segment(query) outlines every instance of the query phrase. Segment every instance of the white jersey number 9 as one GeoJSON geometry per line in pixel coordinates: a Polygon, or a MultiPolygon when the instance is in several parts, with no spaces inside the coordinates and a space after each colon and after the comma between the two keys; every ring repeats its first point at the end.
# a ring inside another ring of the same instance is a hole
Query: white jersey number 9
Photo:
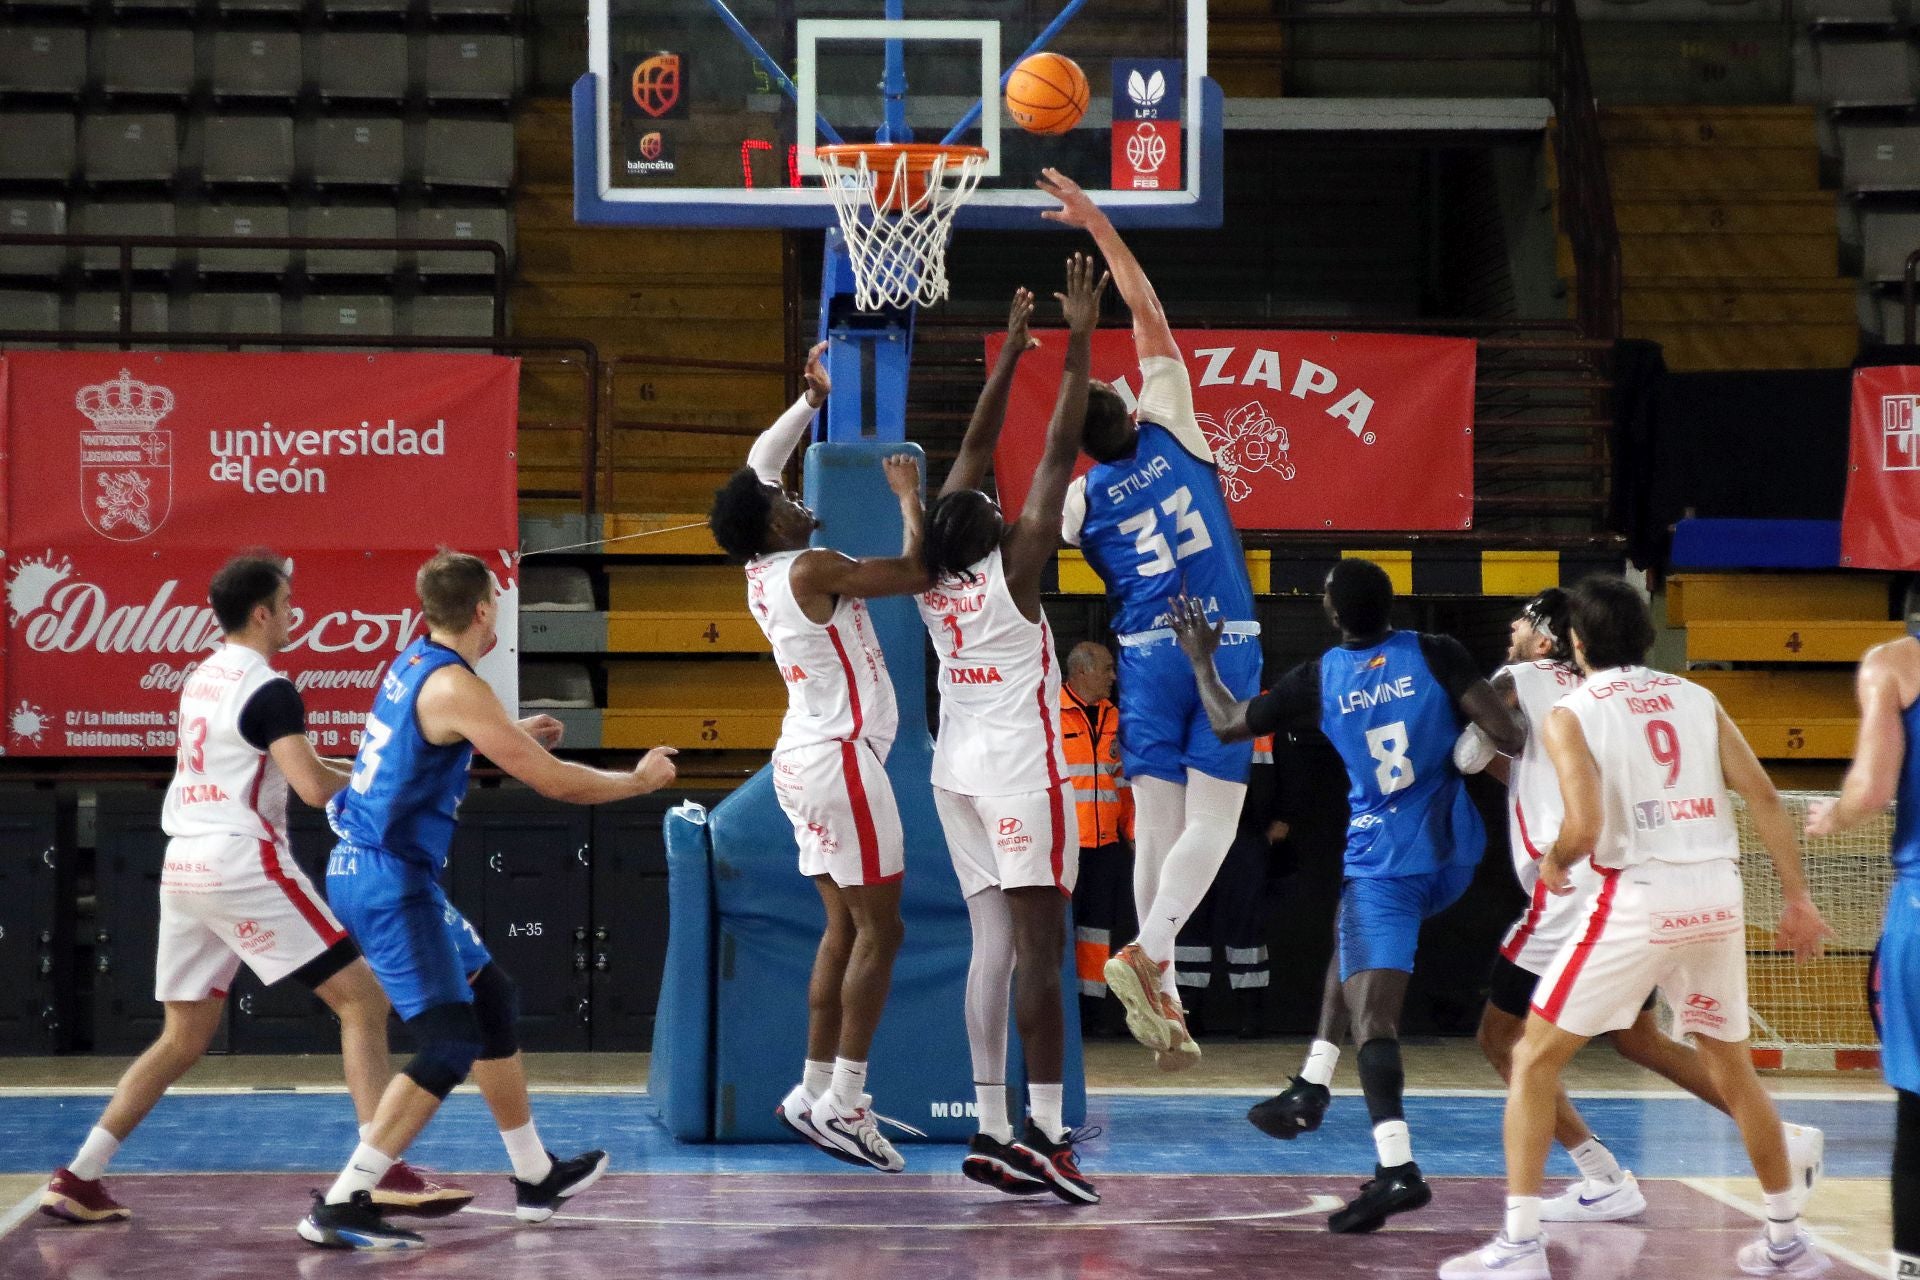
{"type": "Polygon", "coordinates": [[[1212,546],[1210,534],[1201,515],[1191,509],[1192,496],[1188,487],[1184,485],[1160,503],[1160,510],[1175,519],[1175,541],[1170,547],[1167,539],[1159,530],[1158,516],[1152,511],[1141,512],[1119,523],[1117,527],[1121,532],[1133,535],[1136,551],[1146,559],[1136,568],[1140,577],[1155,577],[1171,571],[1177,562],[1212,546]]]}

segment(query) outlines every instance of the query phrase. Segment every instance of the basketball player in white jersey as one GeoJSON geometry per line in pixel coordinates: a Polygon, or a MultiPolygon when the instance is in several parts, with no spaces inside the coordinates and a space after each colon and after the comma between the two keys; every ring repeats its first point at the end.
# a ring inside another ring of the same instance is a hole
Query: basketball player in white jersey
{"type": "MultiPolygon", "coordinates": [[[[305,734],[303,701],[292,683],[268,664],[291,639],[290,580],[282,559],[254,552],[230,560],[213,578],[208,598],[223,635],[219,647],[191,670],[181,692],[176,772],[164,801],[162,825],[169,839],[161,880],[155,998],[164,1005],[161,1037],[127,1068],[104,1112],[69,1165],[55,1172],[40,1204],[47,1215],[83,1224],[126,1219],[132,1212],[109,1196],[101,1180],[109,1160],[170,1086],[204,1055],[224,1016],[227,993],[243,960],[266,986],[290,978],[314,991],[339,1019],[345,1079],[360,1123],[370,1122],[389,1073],[386,1034],[388,1002],[353,942],[290,855],[285,801],[289,786],[316,809],[346,785],[348,774],[319,759],[305,734]]],[[[456,1211],[472,1200],[471,1192],[433,1182],[397,1163],[375,1192],[376,1203],[387,1211],[432,1216],[456,1211]]]]}
{"type": "MultiPolygon", "coordinates": [[[[1508,664],[1493,676],[1492,687],[1528,721],[1528,740],[1519,757],[1499,756],[1474,725],[1463,731],[1455,760],[1465,773],[1484,768],[1507,783],[1510,846],[1517,880],[1530,902],[1508,932],[1495,959],[1488,1000],[1478,1032],[1479,1045],[1504,1080],[1510,1078],[1512,1050],[1521,1038],[1538,979],[1585,918],[1604,879],[1589,861],[1571,867],[1572,893],[1551,894],[1538,875],[1538,863],[1559,834],[1563,808],[1557,779],[1543,739],[1551,708],[1585,680],[1571,658],[1568,593],[1551,586],[1534,597],[1511,624],[1508,664]]],[[[1614,1221],[1638,1216],[1647,1204],[1635,1180],[1591,1130],[1562,1087],[1556,1087],[1554,1137],[1569,1154],[1582,1177],[1541,1206],[1544,1222],[1614,1221]]],[[[1651,992],[1632,1026],[1606,1036],[1621,1056],[1674,1082],[1721,1111],[1727,1110],[1696,1050],[1660,1029],[1651,992]]],[[[1796,1190],[1806,1197],[1819,1173],[1823,1136],[1817,1128],[1784,1125],[1796,1190]]]]}
{"type": "Polygon", "coordinates": [[[895,1173],[905,1161],[878,1129],[865,1083],[869,1048],[885,1003],[903,928],[899,908],[905,842],[885,763],[897,730],[897,710],[886,662],[864,602],[866,598],[915,594],[929,583],[921,558],[922,522],[918,463],[908,454],[885,460],[888,485],[898,499],[905,532],[900,556],[856,559],[808,543],[820,521],[781,482],[782,468],[831,390],[820,343],[808,355],[805,393],[752,446],[747,463],[717,493],[709,517],[714,536],[725,551],[745,563],[750,611],[767,636],[788,690],[789,704],[772,760],[776,797],[794,826],[801,873],[813,879],[825,906],[827,922],[810,982],[808,1049],[802,1079],[775,1109],[788,1128],[839,1159],[895,1173]]]}
{"type": "Polygon", "coordinates": [[[1064,1008],[1061,982],[1066,910],[1077,875],[1078,838],[1060,731],[1060,677],[1053,639],[1040,599],[1041,575],[1053,556],[1086,408],[1091,340],[1107,280],[1087,255],[1068,260],[1066,294],[1057,294],[1071,333],[1054,413],[1021,515],[1009,524],[982,485],[1003,425],[1008,387],[1027,347],[1031,294],[1016,292],[1004,344],[946,481],[928,510],[924,559],[934,583],[916,599],[939,660],[940,721],[931,774],[935,803],[969,913],[972,935],[966,1015],[980,1125],[961,1168],[967,1177],[1012,1194],[1049,1190],[1072,1205],[1097,1203],[1100,1195],[1077,1167],[1072,1134],[1062,1120],[1064,1008]],[[1008,1117],[1006,1081],[1010,987],[1018,977],[1015,1014],[1024,1050],[1031,1114],[1018,1141],[1008,1117]]]}
{"type": "Polygon", "coordinates": [[[1830,1266],[1798,1224],[1799,1206],[1779,1117],[1749,1058],[1745,928],[1738,845],[1729,788],[1742,794],[1782,886],[1778,945],[1804,961],[1818,955],[1828,930],[1809,894],[1794,826],[1747,742],[1707,689],[1642,665],[1655,633],[1643,599],[1624,579],[1594,576],[1572,592],[1571,625],[1575,663],[1589,679],[1558,702],[1546,719],[1545,738],[1565,806],[1559,833],[1540,861],[1539,876],[1552,894],[1573,893],[1572,867],[1588,860],[1601,882],[1581,925],[1542,973],[1522,1041],[1514,1052],[1505,1128],[1509,1192],[1504,1230],[1488,1245],[1442,1264],[1440,1277],[1544,1280],[1551,1275],[1541,1221],[1541,1183],[1553,1129],[1555,1093],[1563,1068],[1590,1038],[1634,1024],[1651,989],[1661,986],[1674,1006],[1678,1031],[1695,1037],[1701,1059],[1740,1130],[1766,1199],[1767,1232],[1739,1252],[1737,1263],[1745,1274],[1812,1276],[1830,1266]]]}

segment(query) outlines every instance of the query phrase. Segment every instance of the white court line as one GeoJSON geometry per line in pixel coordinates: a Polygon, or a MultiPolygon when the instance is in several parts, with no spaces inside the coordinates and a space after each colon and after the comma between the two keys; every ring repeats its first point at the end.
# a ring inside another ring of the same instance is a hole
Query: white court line
{"type": "Polygon", "coordinates": [[[0,1217],[0,1238],[4,1237],[28,1219],[37,1210],[43,1188],[36,1188],[0,1217]]]}
{"type": "MultiPolygon", "coordinates": [[[[1752,1217],[1764,1224],[1768,1218],[1764,1207],[1753,1204],[1720,1187],[1698,1178],[1679,1178],[1680,1183],[1720,1203],[1752,1217]]],[[[1838,1258],[1874,1277],[1884,1274],[1883,1265],[1875,1262],[1854,1250],[1833,1241],[1824,1235],[1807,1228],[1808,1235],[1823,1252],[1838,1258]]]]}
{"type": "MultiPolygon", "coordinates": [[[[1326,1213],[1341,1207],[1344,1202],[1337,1196],[1314,1194],[1307,1205],[1291,1210],[1195,1217],[1088,1221],[1069,1217],[1057,1221],[1022,1218],[1016,1222],[915,1222],[914,1230],[935,1231],[1003,1230],[1013,1226],[1022,1231],[1053,1230],[1090,1230],[1120,1227],[1157,1226],[1200,1226],[1236,1222],[1271,1221],[1326,1213]]],[[[602,1225],[653,1227],[696,1227],[763,1230],[793,1229],[803,1226],[810,1230],[899,1231],[901,1223],[845,1223],[813,1221],[806,1223],[764,1221],[634,1218],[555,1214],[550,1221],[602,1225]]],[[[514,1211],[468,1208],[463,1213],[512,1218],[514,1211]]]]}

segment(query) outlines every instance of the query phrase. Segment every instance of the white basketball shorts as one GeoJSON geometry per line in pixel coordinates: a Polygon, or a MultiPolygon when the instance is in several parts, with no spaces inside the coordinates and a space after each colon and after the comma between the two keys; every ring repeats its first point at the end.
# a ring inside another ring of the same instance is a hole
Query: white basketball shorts
{"type": "Polygon", "coordinates": [[[194,1001],[226,994],[242,960],[266,984],[273,984],[316,959],[348,935],[283,845],[255,838],[221,835],[174,838],[169,842],[160,885],[160,917],[154,998],[160,1001],[194,1001]]]}
{"type": "Polygon", "coordinates": [[[868,742],[829,741],[779,752],[772,758],[776,799],[792,824],[799,851],[799,871],[810,878],[826,873],[841,887],[876,885],[898,880],[904,872],[904,837],[893,791],[880,756],[868,742]]]}
{"type": "Polygon", "coordinates": [[[1534,996],[1533,1012],[1572,1034],[1589,1037],[1631,1026],[1652,990],[1660,987],[1675,1011],[1675,1034],[1701,1034],[1732,1043],[1750,1036],[1742,887],[1736,860],[1731,857],[1703,863],[1646,863],[1618,871],[1600,871],[1602,883],[1577,931],[1543,972],[1534,996]]]}
{"type": "Polygon", "coordinates": [[[989,888],[1053,887],[1070,896],[1077,879],[1079,852],[1077,818],[1066,783],[1053,789],[994,796],[968,796],[934,787],[934,801],[964,898],[989,888]]]}
{"type": "Polygon", "coordinates": [[[1537,880],[1527,908],[1509,930],[1500,947],[1500,955],[1519,968],[1537,976],[1543,973],[1564,947],[1586,923],[1593,903],[1603,884],[1603,878],[1589,860],[1584,860],[1572,870],[1573,892],[1566,895],[1551,894],[1537,880]]]}

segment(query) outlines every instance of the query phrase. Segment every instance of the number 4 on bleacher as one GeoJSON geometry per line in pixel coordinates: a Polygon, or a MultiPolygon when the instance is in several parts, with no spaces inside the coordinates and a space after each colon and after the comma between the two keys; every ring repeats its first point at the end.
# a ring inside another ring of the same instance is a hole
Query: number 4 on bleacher
{"type": "Polygon", "coordinates": [[[1785,643],[1785,648],[1791,653],[1797,654],[1804,648],[1804,643],[1798,631],[1794,631],[1789,633],[1785,643]]]}
{"type": "Polygon", "coordinates": [[[716,623],[710,622],[708,628],[700,634],[707,640],[709,644],[717,643],[720,633],[716,623]]]}

